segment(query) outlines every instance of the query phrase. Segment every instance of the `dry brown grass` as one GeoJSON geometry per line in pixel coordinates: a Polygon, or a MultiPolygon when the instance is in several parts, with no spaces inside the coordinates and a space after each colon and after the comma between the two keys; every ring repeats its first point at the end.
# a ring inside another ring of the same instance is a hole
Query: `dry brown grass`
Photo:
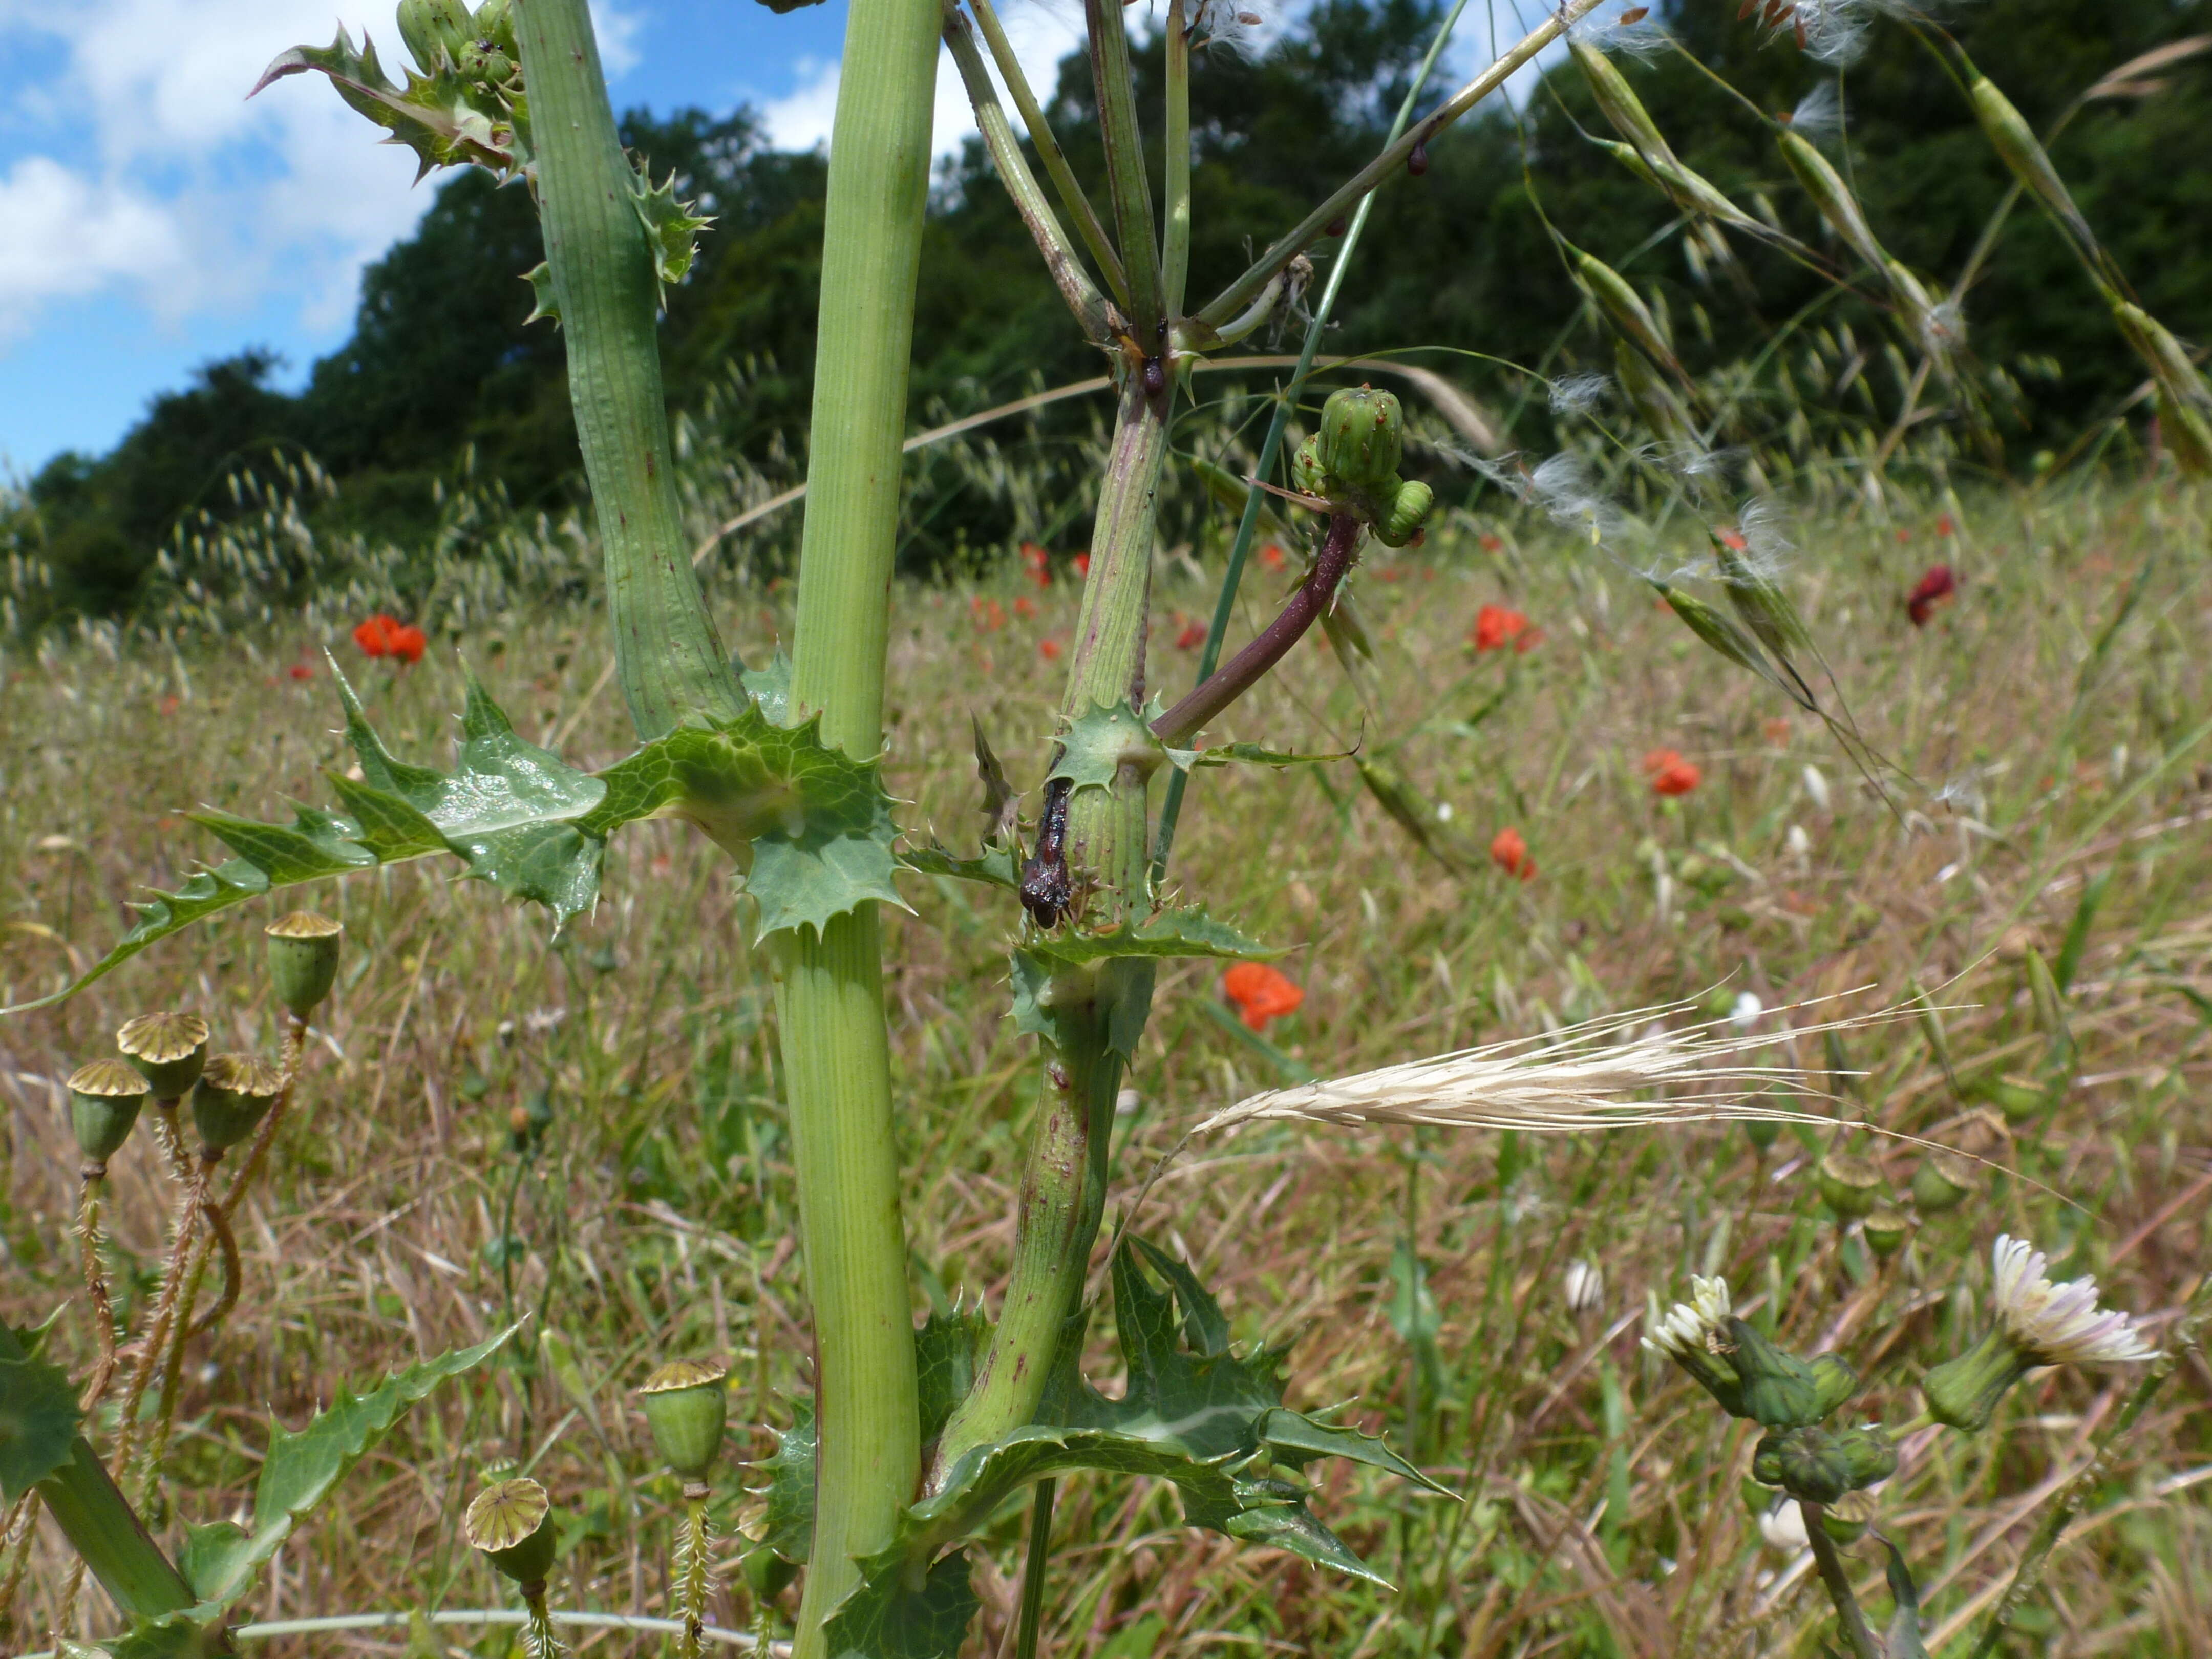
{"type": "MultiPolygon", "coordinates": [[[[1140,1224],[1182,1249],[1230,1310],[1239,1339],[1291,1339],[1292,1401],[1354,1407],[1470,1500],[1463,1507],[1323,1465],[1316,1509],[1405,1589],[1393,1599],[1178,1525],[1163,1491],[1117,1480],[1064,1483],[1048,1641],[1053,1653],[1812,1654],[1826,1607],[1800,1567],[1763,1548],[1739,1488],[1750,1438],[1635,1347],[1646,1289],[1670,1295],[1687,1272],[1723,1268],[1743,1297],[1778,1291],[1781,1329],[1843,1346],[1868,1375],[1867,1415],[1898,1420],[1971,1322],[2001,1230],[2098,1273],[2113,1300],[2163,1325],[2204,1272],[2212,1121],[2201,1104],[2212,991],[2204,501],[2092,493],[2076,501],[1992,501],[1938,537],[1934,520],[1802,526],[1814,629],[1869,737],[1919,778],[1952,791],[1899,823],[1842,766],[1832,744],[1761,689],[1696,647],[1633,580],[1546,534],[1494,552],[1464,533],[1360,578],[1395,760],[1451,817],[1462,876],[1418,854],[1348,769],[1204,775],[1176,867],[1191,891],[1262,936],[1302,946],[1285,965],[1308,993],[1273,1036],[1310,1066],[1343,1073],[1684,994],[1724,981],[1772,1003],[1872,984],[1876,1000],[1957,976],[1951,1041],[1968,1067],[2031,1049],[2018,953],[2032,939],[2055,954],[2086,879],[2112,872],[2075,989],[2082,1075],[2050,1120],[2020,1129],[1961,1109],[1911,1024],[1855,1037],[1850,1101],[1883,1125],[1970,1146],[2014,1170],[1883,1270],[1825,1220],[1789,1134],[1760,1159],[1737,1130],[1629,1130],[1541,1144],[1478,1134],[1258,1125],[1172,1169],[1140,1224]],[[1480,603],[1508,602],[1545,630],[1537,650],[1473,658],[1465,638],[1480,603]],[[1963,598],[1924,632],[1906,626],[1900,598],[1924,564],[1949,558],[1963,598]],[[1638,763],[1673,747],[1704,770],[1678,807],[1651,795],[1638,763]],[[1487,866],[1490,836],[1513,824],[1541,874],[1523,886],[1487,866]],[[1560,1275],[1571,1258],[1597,1264],[1600,1307],[1567,1310],[1560,1275]],[[1405,1313],[1403,1243],[1428,1264],[1429,1328],[1405,1313]],[[2100,659],[2093,648],[2146,559],[2142,599],[2100,659]],[[1655,858],[1669,864],[1669,914],[1655,904],[1655,858]],[[1808,799],[1803,769],[1818,766],[1832,811],[1808,799]]],[[[526,1459],[577,1520],[556,1598],[570,1607],[664,1607],[673,1492],[624,1394],[655,1357],[730,1354],[743,1382],[735,1416],[781,1423],[808,1352],[768,987],[740,945],[737,908],[710,847],[673,825],[644,825],[617,843],[605,901],[570,951],[487,890],[408,866],[326,890],[349,926],[349,962],[273,1185],[240,1218],[248,1292],[229,1328],[197,1346],[174,1459],[181,1520],[230,1515],[250,1487],[267,1413],[295,1424],[345,1382],[482,1336],[501,1318],[508,1111],[547,1087],[553,1128],[517,1208],[516,1299],[560,1339],[421,1407],[302,1531],[248,1608],[258,1618],[501,1599],[454,1534],[460,1506],[486,1466],[526,1459]]],[[[104,948],[117,899],[182,876],[213,844],[175,814],[198,800],[273,814],[320,793],[314,769],[339,757],[325,678],[284,675],[307,641],[180,659],[88,649],[12,660],[0,695],[0,969],[10,1001],[104,948]]],[[[1007,1258],[1030,1075],[1005,1018],[1000,942],[1011,917],[980,890],[912,884],[919,919],[894,918],[890,994],[916,1261],[948,1290],[993,1292],[1007,1258]]],[[[66,1229],[75,1187],[58,1083],[126,1017],[156,1006],[208,1014],[222,1045],[274,1047],[254,908],[156,948],[60,1009],[0,1022],[6,1313],[38,1317],[71,1292],[66,1229]]],[[[2118,1461],[2017,1651],[2177,1655],[2212,1651],[2212,1376],[2193,1358],[2118,1461]]],[[[1016,768],[1032,776],[1060,667],[1037,642],[1068,626],[1073,596],[1037,595],[1042,615],[980,626],[965,591],[901,591],[893,640],[890,775],[908,822],[970,845],[972,708],[1016,768]]],[[[1987,1437],[1909,1437],[1881,1521],[1916,1563],[1947,1631],[2000,1589],[2034,1500],[2076,1465],[2129,1378],[2053,1373],[2016,1395],[1987,1437]]],[[[1277,1079],[1206,1007],[1213,974],[1189,964],[1163,974],[1117,1179],[1124,1196],[1199,1115],[1277,1079]]],[[[602,659],[587,614],[515,623],[498,654],[471,647],[519,727],[542,736],[595,676],[602,659]]],[[[1224,734],[1340,748],[1362,735],[1343,681],[1319,644],[1303,647],[1224,734]]],[[[375,713],[402,753],[438,745],[459,680],[448,660],[380,685],[375,713]]],[[[118,1158],[113,1212],[126,1264],[158,1264],[163,1195],[143,1137],[118,1158]]],[[[1014,1602],[1018,1509],[1000,1518],[977,1580],[987,1613],[971,1650],[996,1652],[1014,1602]]],[[[1171,648],[1207,595],[1165,568],[1154,672],[1170,690],[1190,659],[1171,648]]],[[[603,763],[623,751],[618,709],[604,700],[582,720],[571,753],[603,763]]],[[[776,623],[774,595],[732,602],[725,634],[750,657],[776,623]]],[[[398,1651],[392,1634],[297,1640],[258,1651],[398,1651]]],[[[42,1534],[31,1571],[33,1609],[44,1610],[64,1559],[42,1534]]],[[[750,1616],[743,1585],[723,1590],[718,1621],[750,1616]]],[[[1901,1193],[1917,1155],[1879,1153],[1901,1193]]]]}

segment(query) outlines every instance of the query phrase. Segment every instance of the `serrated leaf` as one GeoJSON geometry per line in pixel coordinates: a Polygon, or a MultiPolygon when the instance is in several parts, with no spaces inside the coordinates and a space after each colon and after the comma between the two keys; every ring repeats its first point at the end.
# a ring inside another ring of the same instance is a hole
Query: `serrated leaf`
{"type": "Polygon", "coordinates": [[[921,1432],[924,1443],[935,1440],[953,1413],[971,1389],[980,1359],[989,1336],[990,1324],[980,1309],[933,1314],[915,1335],[921,1432]]]}
{"type": "Polygon", "coordinates": [[[1002,847],[1011,852],[1015,844],[1018,821],[1019,793],[1007,781],[1002,766],[988,739],[978,718],[971,713],[971,732],[978,778],[984,791],[980,810],[986,822],[981,838],[986,848],[1002,847]]]}
{"type": "Polygon", "coordinates": [[[712,218],[690,215],[690,204],[676,201],[674,173],[656,188],[641,163],[632,197],[653,260],[657,296],[664,310],[665,287],[684,282],[696,259],[698,232],[711,223],[712,218]]]}
{"type": "Polygon", "coordinates": [[[1329,763],[1354,758],[1354,750],[1307,754],[1272,750],[1257,744],[1238,742],[1200,750],[1191,750],[1166,748],[1164,751],[1170,762],[1185,772],[1195,768],[1221,767],[1234,764],[1261,765],[1280,769],[1290,766],[1329,763]]]}
{"type": "Polygon", "coordinates": [[[1278,1409],[1261,1419],[1257,1438],[1278,1455],[1278,1460],[1297,1468],[1320,1456],[1337,1456],[1382,1470],[1448,1496],[1450,1491],[1393,1451],[1382,1438],[1352,1429],[1318,1423],[1298,1413],[1278,1409]]]}
{"type": "Polygon", "coordinates": [[[193,1620],[188,1613],[179,1613],[155,1621],[142,1621],[118,1637],[103,1639],[97,1649],[74,1644],[64,1644],[60,1650],[63,1659],[87,1659],[103,1652],[110,1659],[211,1659],[211,1656],[235,1651],[221,1632],[193,1620]]]}
{"type": "Polygon", "coordinates": [[[1188,1524],[1208,1528],[1250,1542],[1288,1551],[1314,1563],[1391,1589],[1390,1583],[1365,1564],[1306,1507],[1303,1490],[1289,1483],[1270,1479],[1234,1483],[1234,1506],[1201,1507],[1186,1502],[1185,1519],[1188,1524]]]}
{"type": "Polygon", "coordinates": [[[1091,932],[1071,931],[1064,934],[1042,936],[1026,943],[1024,951],[1053,967],[1071,968],[1113,958],[1204,957],[1243,960],[1269,960],[1286,954],[1285,950],[1264,946],[1196,906],[1164,910],[1134,925],[1091,932]]]}
{"type": "Polygon", "coordinates": [[[278,79],[313,70],[325,74],[344,102],[390,135],[386,142],[405,145],[418,157],[418,179],[436,167],[477,164],[504,177],[529,173],[533,167],[526,99],[501,91],[444,63],[428,78],[410,67],[404,87],[393,83],[385,73],[366,34],[358,52],[343,26],[330,47],[295,46],[274,59],[248,96],[253,96],[278,79]]]}
{"type": "Polygon", "coordinates": [[[761,669],[748,669],[740,659],[732,659],[741,687],[771,724],[783,726],[791,724],[790,712],[793,666],[789,655],[779,648],[761,669]]]}
{"type": "Polygon", "coordinates": [[[769,1483],[764,1490],[765,1505],[757,1529],[758,1540],[787,1561],[803,1565],[810,1556],[814,1522],[817,1439],[811,1404],[803,1401],[794,1403],[793,1427],[775,1433],[779,1449],[773,1456],[748,1466],[768,1473],[769,1483]]]}
{"type": "Polygon", "coordinates": [[[227,1521],[190,1528],[177,1565],[200,1603],[185,1616],[204,1624],[250,1589],[253,1571],[281,1548],[300,1518],[321,1501],[361,1457],[383,1437],[401,1414],[445,1381],[473,1368],[509,1339],[516,1325],[482,1343],[410,1366],[360,1397],[341,1390],[337,1402],[296,1433],[275,1425],[256,1488],[251,1531],[227,1521]]]}
{"type": "Polygon", "coordinates": [[[1231,1346],[1228,1322],[1217,1300],[1200,1284],[1188,1265],[1141,1237],[1133,1236],[1131,1241],[1157,1273],[1170,1285],[1183,1310],[1182,1328],[1186,1341],[1197,1354],[1209,1358],[1227,1352],[1231,1346]]]}
{"type": "Polygon", "coordinates": [[[948,878],[1018,890],[1019,880],[1018,869],[1011,848],[988,848],[975,859],[961,859],[933,842],[928,848],[905,850],[897,856],[900,866],[919,873],[948,878]]]}
{"type": "Polygon", "coordinates": [[[66,1371],[39,1358],[0,1359],[0,1498],[11,1505],[33,1486],[70,1462],[82,1417],[75,1389],[66,1371]]]}
{"type": "Polygon", "coordinates": [[[534,309],[524,319],[526,325],[542,319],[552,321],[558,326],[560,319],[559,307],[550,263],[542,261],[524,275],[524,278],[531,286],[534,309]]]}
{"type": "Polygon", "coordinates": [[[825,1622],[823,1632],[831,1659],[954,1659],[980,1603],[971,1587],[966,1555],[957,1552],[933,1565],[920,1589],[908,1588],[903,1552],[896,1547],[860,1563],[865,1577],[825,1622]]]}
{"type": "Polygon", "coordinates": [[[1045,781],[1067,780],[1075,790],[1111,787],[1121,765],[1135,765],[1149,774],[1168,753],[1164,744],[1152,733],[1143,714],[1126,700],[1119,704],[1097,704],[1059,734],[1060,755],[1045,781]]]}

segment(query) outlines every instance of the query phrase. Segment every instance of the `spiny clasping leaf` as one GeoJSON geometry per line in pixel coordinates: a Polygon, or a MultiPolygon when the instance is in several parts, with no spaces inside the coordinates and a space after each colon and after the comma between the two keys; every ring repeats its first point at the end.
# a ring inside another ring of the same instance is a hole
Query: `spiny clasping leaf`
{"type": "Polygon", "coordinates": [[[346,103],[390,135],[386,141],[412,149],[418,159],[418,179],[437,167],[475,164],[505,178],[531,174],[534,166],[526,100],[519,89],[477,77],[442,58],[428,76],[410,69],[404,88],[387,77],[367,35],[357,52],[343,25],[330,47],[296,46],[274,58],[248,96],[253,96],[276,80],[315,70],[325,75],[346,103]]]}

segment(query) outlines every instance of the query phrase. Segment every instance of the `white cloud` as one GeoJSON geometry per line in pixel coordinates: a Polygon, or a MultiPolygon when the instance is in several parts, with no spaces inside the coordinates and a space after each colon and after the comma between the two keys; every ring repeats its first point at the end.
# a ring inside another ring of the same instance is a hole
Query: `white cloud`
{"type": "MultiPolygon", "coordinates": [[[[0,343],[33,324],[44,303],[107,292],[126,296],[161,321],[253,309],[275,297],[318,333],[340,327],[353,308],[361,268],[411,229],[432,198],[429,184],[416,191],[412,154],[378,143],[376,132],[315,76],[287,79],[248,102],[246,95],[270,59],[293,44],[326,44],[334,33],[332,0],[0,0],[0,55],[59,52],[63,72],[36,85],[11,87],[11,139],[1,151],[0,343]]],[[[592,13],[610,76],[635,65],[641,15],[624,0],[593,0],[592,13]]],[[[365,27],[395,78],[406,61],[389,0],[374,0],[367,12],[345,5],[356,40],[365,27]]]]}

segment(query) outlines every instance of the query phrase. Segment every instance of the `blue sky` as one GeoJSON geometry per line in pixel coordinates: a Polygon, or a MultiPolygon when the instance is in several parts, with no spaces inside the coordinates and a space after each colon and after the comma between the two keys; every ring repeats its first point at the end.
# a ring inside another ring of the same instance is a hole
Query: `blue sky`
{"type": "MultiPolygon", "coordinates": [[[[288,386],[349,334],[362,267],[413,228],[434,186],[414,186],[411,155],[374,142],[374,131],[313,76],[283,81],[248,103],[242,97],[270,59],[292,44],[329,42],[338,17],[402,62],[391,0],[0,0],[0,478],[27,476],[64,448],[102,452],[123,434],[155,393],[183,385],[194,366],[258,345],[280,353],[288,386]]],[[[827,138],[834,106],[845,0],[777,15],[751,0],[592,0],[617,106],[756,107],[779,147],[805,148],[827,138]]],[[[1013,0],[1003,15],[1034,81],[1049,86],[1052,65],[1079,40],[1080,9],[1069,0],[1013,0]]],[[[948,64],[939,73],[937,145],[950,150],[971,127],[948,64]]],[[[1477,42],[1464,37],[1452,58],[1474,60],[1477,42]]]]}

